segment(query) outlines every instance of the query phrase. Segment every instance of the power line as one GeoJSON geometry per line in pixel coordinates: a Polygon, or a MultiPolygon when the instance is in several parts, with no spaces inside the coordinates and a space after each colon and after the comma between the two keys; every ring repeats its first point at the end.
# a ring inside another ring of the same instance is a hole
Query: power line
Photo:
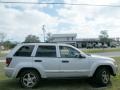
{"type": "Polygon", "coordinates": [[[47,3],[33,2],[6,2],[0,1],[1,5],[3,2],[3,4],[7,3],[6,4],[12,3],[13,4],[19,4],[17,3],[22,4],[42,4],[40,5],[44,4],[48,4],[59,5],[68,5],[81,6],[97,6],[110,7],[120,7],[120,5],[111,5],[107,4],[109,5],[96,4],[87,4],[73,3],[47,3]]]}

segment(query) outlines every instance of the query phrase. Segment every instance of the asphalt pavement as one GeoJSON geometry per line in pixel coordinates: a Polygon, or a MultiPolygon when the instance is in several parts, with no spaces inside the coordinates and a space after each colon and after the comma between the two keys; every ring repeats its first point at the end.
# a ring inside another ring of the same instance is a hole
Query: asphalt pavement
{"type": "Polygon", "coordinates": [[[120,56],[120,52],[105,52],[101,53],[91,53],[93,54],[103,56],[112,57],[116,57],[120,56]]]}

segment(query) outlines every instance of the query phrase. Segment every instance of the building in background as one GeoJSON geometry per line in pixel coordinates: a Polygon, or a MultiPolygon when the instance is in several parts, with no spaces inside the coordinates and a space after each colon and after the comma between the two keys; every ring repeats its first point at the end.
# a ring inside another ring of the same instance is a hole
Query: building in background
{"type": "Polygon", "coordinates": [[[53,35],[49,38],[48,42],[55,43],[63,43],[70,44],[74,46],[76,46],[76,38],[77,34],[51,34],[53,35]]]}
{"type": "MultiPolygon", "coordinates": [[[[101,44],[100,45],[100,41],[99,38],[77,38],[77,34],[53,34],[49,37],[48,42],[53,43],[64,43],[72,45],[78,48],[87,48],[85,47],[93,48],[94,47],[99,48],[101,44]]],[[[115,44],[119,42],[118,37],[117,39],[113,38],[112,37],[113,41],[111,41],[111,45],[112,43],[116,43],[115,44]]]]}
{"type": "Polygon", "coordinates": [[[76,47],[81,48],[92,47],[90,48],[95,47],[96,44],[100,43],[99,39],[97,38],[76,38],[76,47]]]}

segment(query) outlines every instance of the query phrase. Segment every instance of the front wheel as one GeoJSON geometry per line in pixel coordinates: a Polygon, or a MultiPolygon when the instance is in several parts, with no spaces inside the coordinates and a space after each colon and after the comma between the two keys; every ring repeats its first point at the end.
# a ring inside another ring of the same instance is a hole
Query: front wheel
{"type": "Polygon", "coordinates": [[[108,69],[106,68],[99,68],[95,73],[94,77],[93,77],[96,84],[100,85],[105,86],[110,82],[110,73],[108,69]]]}
{"type": "Polygon", "coordinates": [[[20,79],[20,83],[22,87],[27,88],[33,88],[37,86],[39,82],[40,78],[39,74],[37,72],[33,70],[25,70],[27,71],[23,71],[21,74],[20,79]]]}

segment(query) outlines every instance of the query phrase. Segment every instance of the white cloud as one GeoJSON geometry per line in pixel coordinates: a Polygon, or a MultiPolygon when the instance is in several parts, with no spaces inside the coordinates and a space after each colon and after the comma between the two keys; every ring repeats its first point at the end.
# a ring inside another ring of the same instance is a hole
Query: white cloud
{"type": "MultiPolygon", "coordinates": [[[[71,28],[70,32],[74,32],[79,33],[79,37],[98,37],[100,31],[103,30],[108,30],[108,32],[111,38],[112,37],[116,37],[120,36],[120,34],[115,34],[116,32],[120,32],[119,27],[120,29],[120,16],[119,18],[120,13],[119,9],[115,7],[107,7],[93,6],[74,6],[64,5],[64,7],[59,10],[58,11],[59,15],[64,19],[63,22],[71,23],[75,26],[71,27],[71,28]],[[112,8],[112,10],[110,9],[112,8]]],[[[94,4],[101,5],[99,4],[106,5],[115,5],[120,1],[118,0],[91,0],[93,1],[87,0],[64,0],[65,3],[79,3],[90,4],[94,4]]],[[[66,31],[67,33],[67,29],[66,27],[66,31]]]]}
{"type": "MultiPolygon", "coordinates": [[[[26,35],[31,34],[39,35],[41,39],[42,37],[42,31],[41,29],[43,24],[47,25],[46,26],[47,32],[56,33],[77,33],[79,38],[98,37],[100,30],[108,30],[110,37],[116,37],[120,36],[120,29],[119,31],[120,25],[120,13],[119,8],[113,7],[104,7],[84,6],[75,6],[65,5],[61,7],[63,8],[57,9],[53,7],[55,6],[51,5],[52,6],[46,5],[35,5],[7,4],[1,4],[0,7],[0,32],[4,32],[7,33],[8,39],[12,39],[16,40],[23,41],[26,35]],[[56,9],[58,14],[58,16],[53,16],[49,15],[53,12],[50,12],[50,14],[48,14],[42,11],[43,8],[48,8],[49,6],[49,9],[56,9]],[[60,24],[69,24],[67,25],[66,25],[60,26],[60,24]],[[18,10],[21,9],[23,10],[18,10]]],[[[112,4],[117,5],[118,2],[120,2],[120,0],[76,0],[64,0],[65,3],[75,3],[100,4],[105,4],[103,5],[112,4]]],[[[23,2],[23,1],[28,2],[38,2],[38,0],[34,0],[28,1],[30,0],[21,0],[23,2]]],[[[16,1],[20,1],[20,0],[16,0],[16,1]]],[[[41,1],[44,2],[46,1],[41,1]]]]}
{"type": "Polygon", "coordinates": [[[41,29],[43,24],[44,24],[48,27],[56,26],[57,25],[56,21],[57,23],[57,18],[53,17],[52,17],[49,15],[43,12],[39,11],[35,9],[29,9],[22,11],[20,11],[16,9],[9,8],[5,8],[4,5],[0,7],[0,17],[3,17],[1,18],[0,19],[0,31],[3,32],[7,33],[8,39],[11,39],[23,41],[26,36],[26,35],[31,34],[33,34],[41,36],[42,32],[42,30],[41,29]]]}
{"type": "Polygon", "coordinates": [[[100,4],[98,5],[102,4],[103,5],[116,3],[120,0],[64,0],[65,3],[77,3],[90,4],[100,4]]]}
{"type": "Polygon", "coordinates": [[[38,0],[2,0],[0,1],[7,2],[38,2],[38,0]]]}

